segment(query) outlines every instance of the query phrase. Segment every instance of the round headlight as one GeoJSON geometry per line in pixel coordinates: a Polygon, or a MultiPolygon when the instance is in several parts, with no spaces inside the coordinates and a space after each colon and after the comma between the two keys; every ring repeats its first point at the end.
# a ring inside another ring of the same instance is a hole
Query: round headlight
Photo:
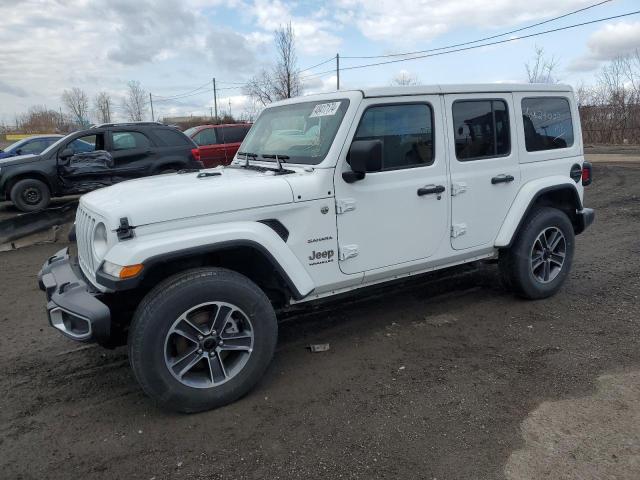
{"type": "Polygon", "coordinates": [[[105,225],[102,222],[97,224],[94,230],[93,239],[93,248],[95,256],[98,260],[102,260],[108,249],[107,232],[105,225]]]}

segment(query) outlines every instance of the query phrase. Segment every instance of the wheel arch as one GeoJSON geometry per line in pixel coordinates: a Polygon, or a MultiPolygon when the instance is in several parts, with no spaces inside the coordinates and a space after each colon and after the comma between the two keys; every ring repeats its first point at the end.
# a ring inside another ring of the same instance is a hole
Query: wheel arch
{"type": "Polygon", "coordinates": [[[239,222],[234,224],[222,224],[204,229],[196,227],[192,233],[188,229],[180,231],[180,235],[174,237],[161,234],[142,236],[116,244],[104,258],[109,261],[121,265],[144,264],[142,272],[138,277],[127,280],[117,280],[98,270],[97,282],[110,290],[118,291],[122,290],[147,289],[173,274],[192,268],[217,266],[236,271],[251,279],[275,300],[279,296],[302,299],[314,290],[315,284],[299,260],[285,242],[271,227],[259,222],[239,222]]]}
{"type": "Polygon", "coordinates": [[[563,181],[564,182],[530,188],[528,192],[521,190],[508,213],[493,245],[498,248],[509,248],[512,244],[530,212],[541,205],[556,208],[566,213],[572,223],[576,234],[581,233],[582,229],[577,211],[583,209],[580,195],[573,182],[563,181]]]}
{"type": "Polygon", "coordinates": [[[29,171],[27,172],[19,172],[12,176],[6,179],[1,187],[6,200],[10,200],[11,189],[18,181],[28,179],[32,179],[41,181],[46,184],[52,196],[56,194],[55,190],[49,178],[44,173],[36,171],[29,171]]]}

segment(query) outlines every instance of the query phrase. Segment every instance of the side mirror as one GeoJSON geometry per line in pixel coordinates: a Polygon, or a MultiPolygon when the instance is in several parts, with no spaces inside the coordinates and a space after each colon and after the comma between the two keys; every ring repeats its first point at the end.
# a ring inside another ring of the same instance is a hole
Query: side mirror
{"type": "Polygon", "coordinates": [[[373,172],[382,170],[382,140],[356,140],[351,145],[347,158],[347,162],[351,166],[351,171],[342,172],[343,179],[348,183],[352,183],[364,179],[366,172],[373,172]]]}
{"type": "Polygon", "coordinates": [[[74,150],[71,148],[66,148],[60,152],[59,157],[62,159],[68,158],[74,155],[74,150]]]}

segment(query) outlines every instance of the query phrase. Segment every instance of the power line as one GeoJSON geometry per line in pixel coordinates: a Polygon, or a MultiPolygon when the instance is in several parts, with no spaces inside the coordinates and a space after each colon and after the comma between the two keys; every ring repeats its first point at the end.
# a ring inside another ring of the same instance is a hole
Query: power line
{"type": "MultiPolygon", "coordinates": [[[[547,34],[570,29],[601,22],[630,16],[640,14],[640,10],[623,14],[594,20],[557,28],[535,33],[488,43],[450,50],[447,51],[415,56],[412,57],[359,65],[341,68],[342,71],[347,70],[351,70],[365,68],[420,59],[464,51],[516,41],[547,34]]],[[[331,73],[335,73],[334,69],[302,77],[301,80],[325,75],[331,73]]]]}
{"type": "MultiPolygon", "coordinates": [[[[325,64],[335,60],[335,57],[330,57],[330,58],[322,62],[312,66],[304,68],[305,69],[298,70],[298,74],[306,71],[311,70],[317,67],[325,64]]],[[[610,1],[612,0],[607,0],[610,1]]]]}
{"type": "Polygon", "coordinates": [[[412,55],[450,49],[481,42],[512,34],[539,26],[545,24],[550,23],[569,16],[597,7],[612,1],[613,0],[605,0],[600,2],[553,18],[503,33],[475,40],[441,47],[424,50],[410,52],[389,54],[366,56],[341,56],[341,58],[352,59],[365,59],[384,58],[402,56],[412,55]]]}

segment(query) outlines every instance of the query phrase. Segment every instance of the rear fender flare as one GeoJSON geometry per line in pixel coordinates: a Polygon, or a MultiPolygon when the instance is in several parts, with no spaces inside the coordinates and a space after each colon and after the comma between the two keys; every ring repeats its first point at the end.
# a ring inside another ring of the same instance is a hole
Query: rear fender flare
{"type": "Polygon", "coordinates": [[[574,181],[569,178],[562,176],[555,176],[534,180],[523,185],[519,191],[504,221],[494,242],[495,248],[506,248],[510,247],[517,233],[528,215],[538,199],[549,192],[565,190],[572,192],[573,200],[576,210],[582,209],[582,202],[574,181]]]}

